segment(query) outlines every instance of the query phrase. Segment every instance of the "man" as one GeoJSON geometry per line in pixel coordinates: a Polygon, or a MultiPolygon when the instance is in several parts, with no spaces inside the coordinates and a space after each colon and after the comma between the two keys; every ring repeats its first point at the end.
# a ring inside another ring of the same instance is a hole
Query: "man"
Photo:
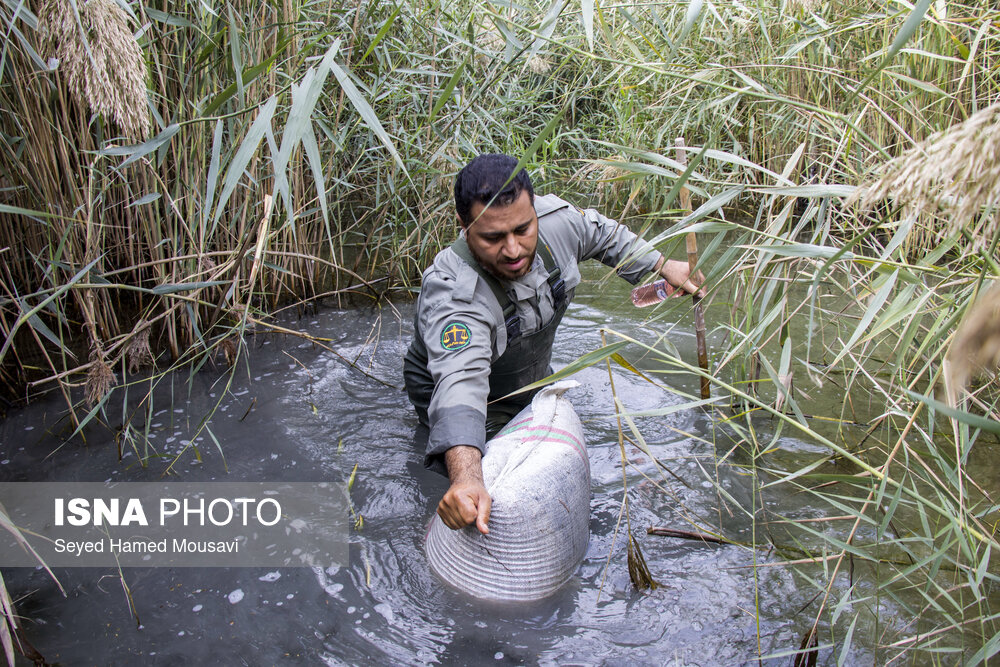
{"type": "Polygon", "coordinates": [[[437,255],[432,265],[424,272],[415,321],[415,335],[403,362],[406,388],[423,427],[429,429],[424,465],[448,475],[452,484],[437,507],[444,524],[456,530],[472,523],[485,535],[492,501],[484,486],[480,462],[486,441],[530,401],[529,392],[500,402],[504,396],[552,373],[549,365],[555,331],[581,279],[577,263],[592,258],[618,269],[619,275],[634,284],[653,271],[692,294],[697,288],[689,279],[688,263],[668,260],[621,225],[591,210],[582,211],[553,195],[535,197],[529,177],[523,169],[510,179],[518,161],[506,155],[480,154],[457,174],[454,190],[457,213],[462,230],[457,242],[437,255]]]}

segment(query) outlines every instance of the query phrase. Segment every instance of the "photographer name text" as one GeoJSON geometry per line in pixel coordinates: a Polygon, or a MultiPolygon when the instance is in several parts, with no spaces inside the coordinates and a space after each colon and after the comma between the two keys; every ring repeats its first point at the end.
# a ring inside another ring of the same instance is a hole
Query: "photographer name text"
{"type": "Polygon", "coordinates": [[[85,554],[99,553],[124,554],[159,554],[173,553],[177,554],[238,553],[240,548],[239,540],[225,541],[202,541],[186,539],[169,539],[165,538],[158,540],[105,538],[96,540],[73,541],[60,538],[53,541],[53,548],[56,553],[66,553],[79,557],[85,554]]]}

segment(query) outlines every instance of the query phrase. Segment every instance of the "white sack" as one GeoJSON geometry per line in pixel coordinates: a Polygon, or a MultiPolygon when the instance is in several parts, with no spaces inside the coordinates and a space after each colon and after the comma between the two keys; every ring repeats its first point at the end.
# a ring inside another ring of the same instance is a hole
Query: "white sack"
{"type": "Polygon", "coordinates": [[[479,598],[511,601],[541,599],[553,593],[573,575],[585,555],[589,538],[590,492],[590,470],[580,421],[570,402],[561,395],[578,382],[565,380],[542,389],[525,409],[488,443],[482,463],[485,485],[493,501],[488,535],[481,534],[474,524],[453,532],[435,515],[424,542],[428,561],[434,572],[450,585],[479,598]]]}

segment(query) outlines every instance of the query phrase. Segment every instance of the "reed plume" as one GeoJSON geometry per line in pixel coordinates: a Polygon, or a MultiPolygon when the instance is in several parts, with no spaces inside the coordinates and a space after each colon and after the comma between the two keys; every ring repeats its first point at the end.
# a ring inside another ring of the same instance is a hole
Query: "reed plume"
{"type": "Polygon", "coordinates": [[[822,0],[788,0],[787,6],[790,10],[794,11],[798,10],[807,13],[817,10],[822,4],[822,0]]]}
{"type": "Polygon", "coordinates": [[[117,381],[114,373],[106,362],[102,346],[95,341],[92,345],[90,358],[91,364],[85,385],[85,398],[88,404],[92,406],[99,403],[117,381]]]}
{"type": "Polygon", "coordinates": [[[608,157],[601,162],[589,162],[572,175],[572,180],[579,183],[587,183],[592,187],[599,187],[612,195],[616,195],[631,172],[614,164],[618,162],[623,163],[627,160],[621,155],[615,154],[608,157]]]}
{"type": "Polygon", "coordinates": [[[540,75],[547,74],[552,68],[552,64],[545,58],[541,56],[532,56],[527,63],[527,67],[534,73],[540,75]]]}
{"type": "Polygon", "coordinates": [[[72,97],[80,104],[113,120],[127,137],[139,140],[150,133],[150,122],[147,107],[146,66],[142,51],[129,28],[127,14],[111,0],[90,0],[75,6],[66,0],[45,0],[39,10],[39,27],[42,56],[58,60],[58,68],[72,97]]]}
{"type": "Polygon", "coordinates": [[[477,40],[479,45],[483,50],[497,52],[502,51],[506,45],[506,41],[504,37],[491,19],[487,18],[484,22],[478,35],[477,40]]]}
{"type": "Polygon", "coordinates": [[[903,208],[904,215],[944,215],[950,218],[947,228],[949,233],[967,228],[977,248],[988,245],[997,231],[997,215],[991,211],[977,218],[984,208],[1000,203],[1000,103],[995,103],[945,131],[935,133],[910,150],[884,164],[881,169],[881,176],[873,183],[860,189],[856,196],[866,208],[889,197],[903,208]]]}
{"type": "Polygon", "coordinates": [[[956,390],[963,389],[978,375],[1000,369],[1000,282],[982,295],[968,310],[951,343],[947,353],[949,386],[956,390]]]}

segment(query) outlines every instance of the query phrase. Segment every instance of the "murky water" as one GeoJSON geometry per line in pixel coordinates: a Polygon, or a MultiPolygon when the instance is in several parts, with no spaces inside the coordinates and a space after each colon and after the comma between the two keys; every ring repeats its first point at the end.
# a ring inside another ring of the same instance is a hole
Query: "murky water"
{"type": "MultiPolygon", "coordinates": [[[[288,325],[334,340],[330,345],[365,373],[327,351],[294,337],[258,336],[251,341],[252,353],[230,388],[211,370],[198,374],[189,393],[181,376],[176,379],[173,402],[160,389],[148,420],[150,452],[161,456],[144,469],[129,443],[119,464],[114,439],[105,429],[90,429],[86,445],[64,442],[59,402],[40,402],[0,422],[0,481],[140,481],[156,479],[180,452],[173,469],[182,480],[344,481],[358,465],[351,497],[364,526],[350,534],[350,565],[328,569],[168,568],[126,569],[123,578],[135,607],[133,614],[117,570],[63,569],[55,571],[67,594],[64,598],[43,570],[3,571],[31,641],[49,661],[65,664],[384,664],[735,665],[796,648],[812,616],[796,614],[815,594],[782,568],[752,568],[767,556],[740,547],[710,545],[645,535],[650,524],[691,530],[684,517],[699,517],[736,535],[749,533],[750,520],[731,503],[725,511],[710,479],[750,506],[747,476],[713,465],[716,433],[708,413],[692,409],[637,422],[652,451],[686,483],[659,474],[644,455],[629,447],[631,525],[659,587],[656,591],[635,592],[629,583],[623,534],[616,530],[622,499],[622,473],[611,388],[603,365],[577,375],[583,386],[569,394],[584,423],[593,473],[592,534],[585,562],[569,585],[552,598],[533,605],[486,605],[447,588],[428,570],[420,542],[447,480],[423,470],[411,440],[416,421],[402,389],[401,359],[410,336],[412,305],[377,310],[327,311],[288,325]],[[205,413],[217,402],[220,406],[208,425],[222,450],[204,432],[189,443],[205,413]]],[[[654,333],[641,328],[643,312],[625,306],[627,286],[619,281],[596,283],[605,271],[590,268],[556,340],[556,367],[601,344],[598,329],[605,325],[649,340],[654,333]]],[[[688,400],[653,389],[643,379],[617,371],[614,386],[628,410],[654,409],[688,400]]],[[[688,321],[671,335],[682,351],[694,348],[688,321]]],[[[678,375],[665,378],[683,391],[696,391],[694,380],[678,375]]],[[[785,437],[790,455],[807,445],[785,437]]]]}

